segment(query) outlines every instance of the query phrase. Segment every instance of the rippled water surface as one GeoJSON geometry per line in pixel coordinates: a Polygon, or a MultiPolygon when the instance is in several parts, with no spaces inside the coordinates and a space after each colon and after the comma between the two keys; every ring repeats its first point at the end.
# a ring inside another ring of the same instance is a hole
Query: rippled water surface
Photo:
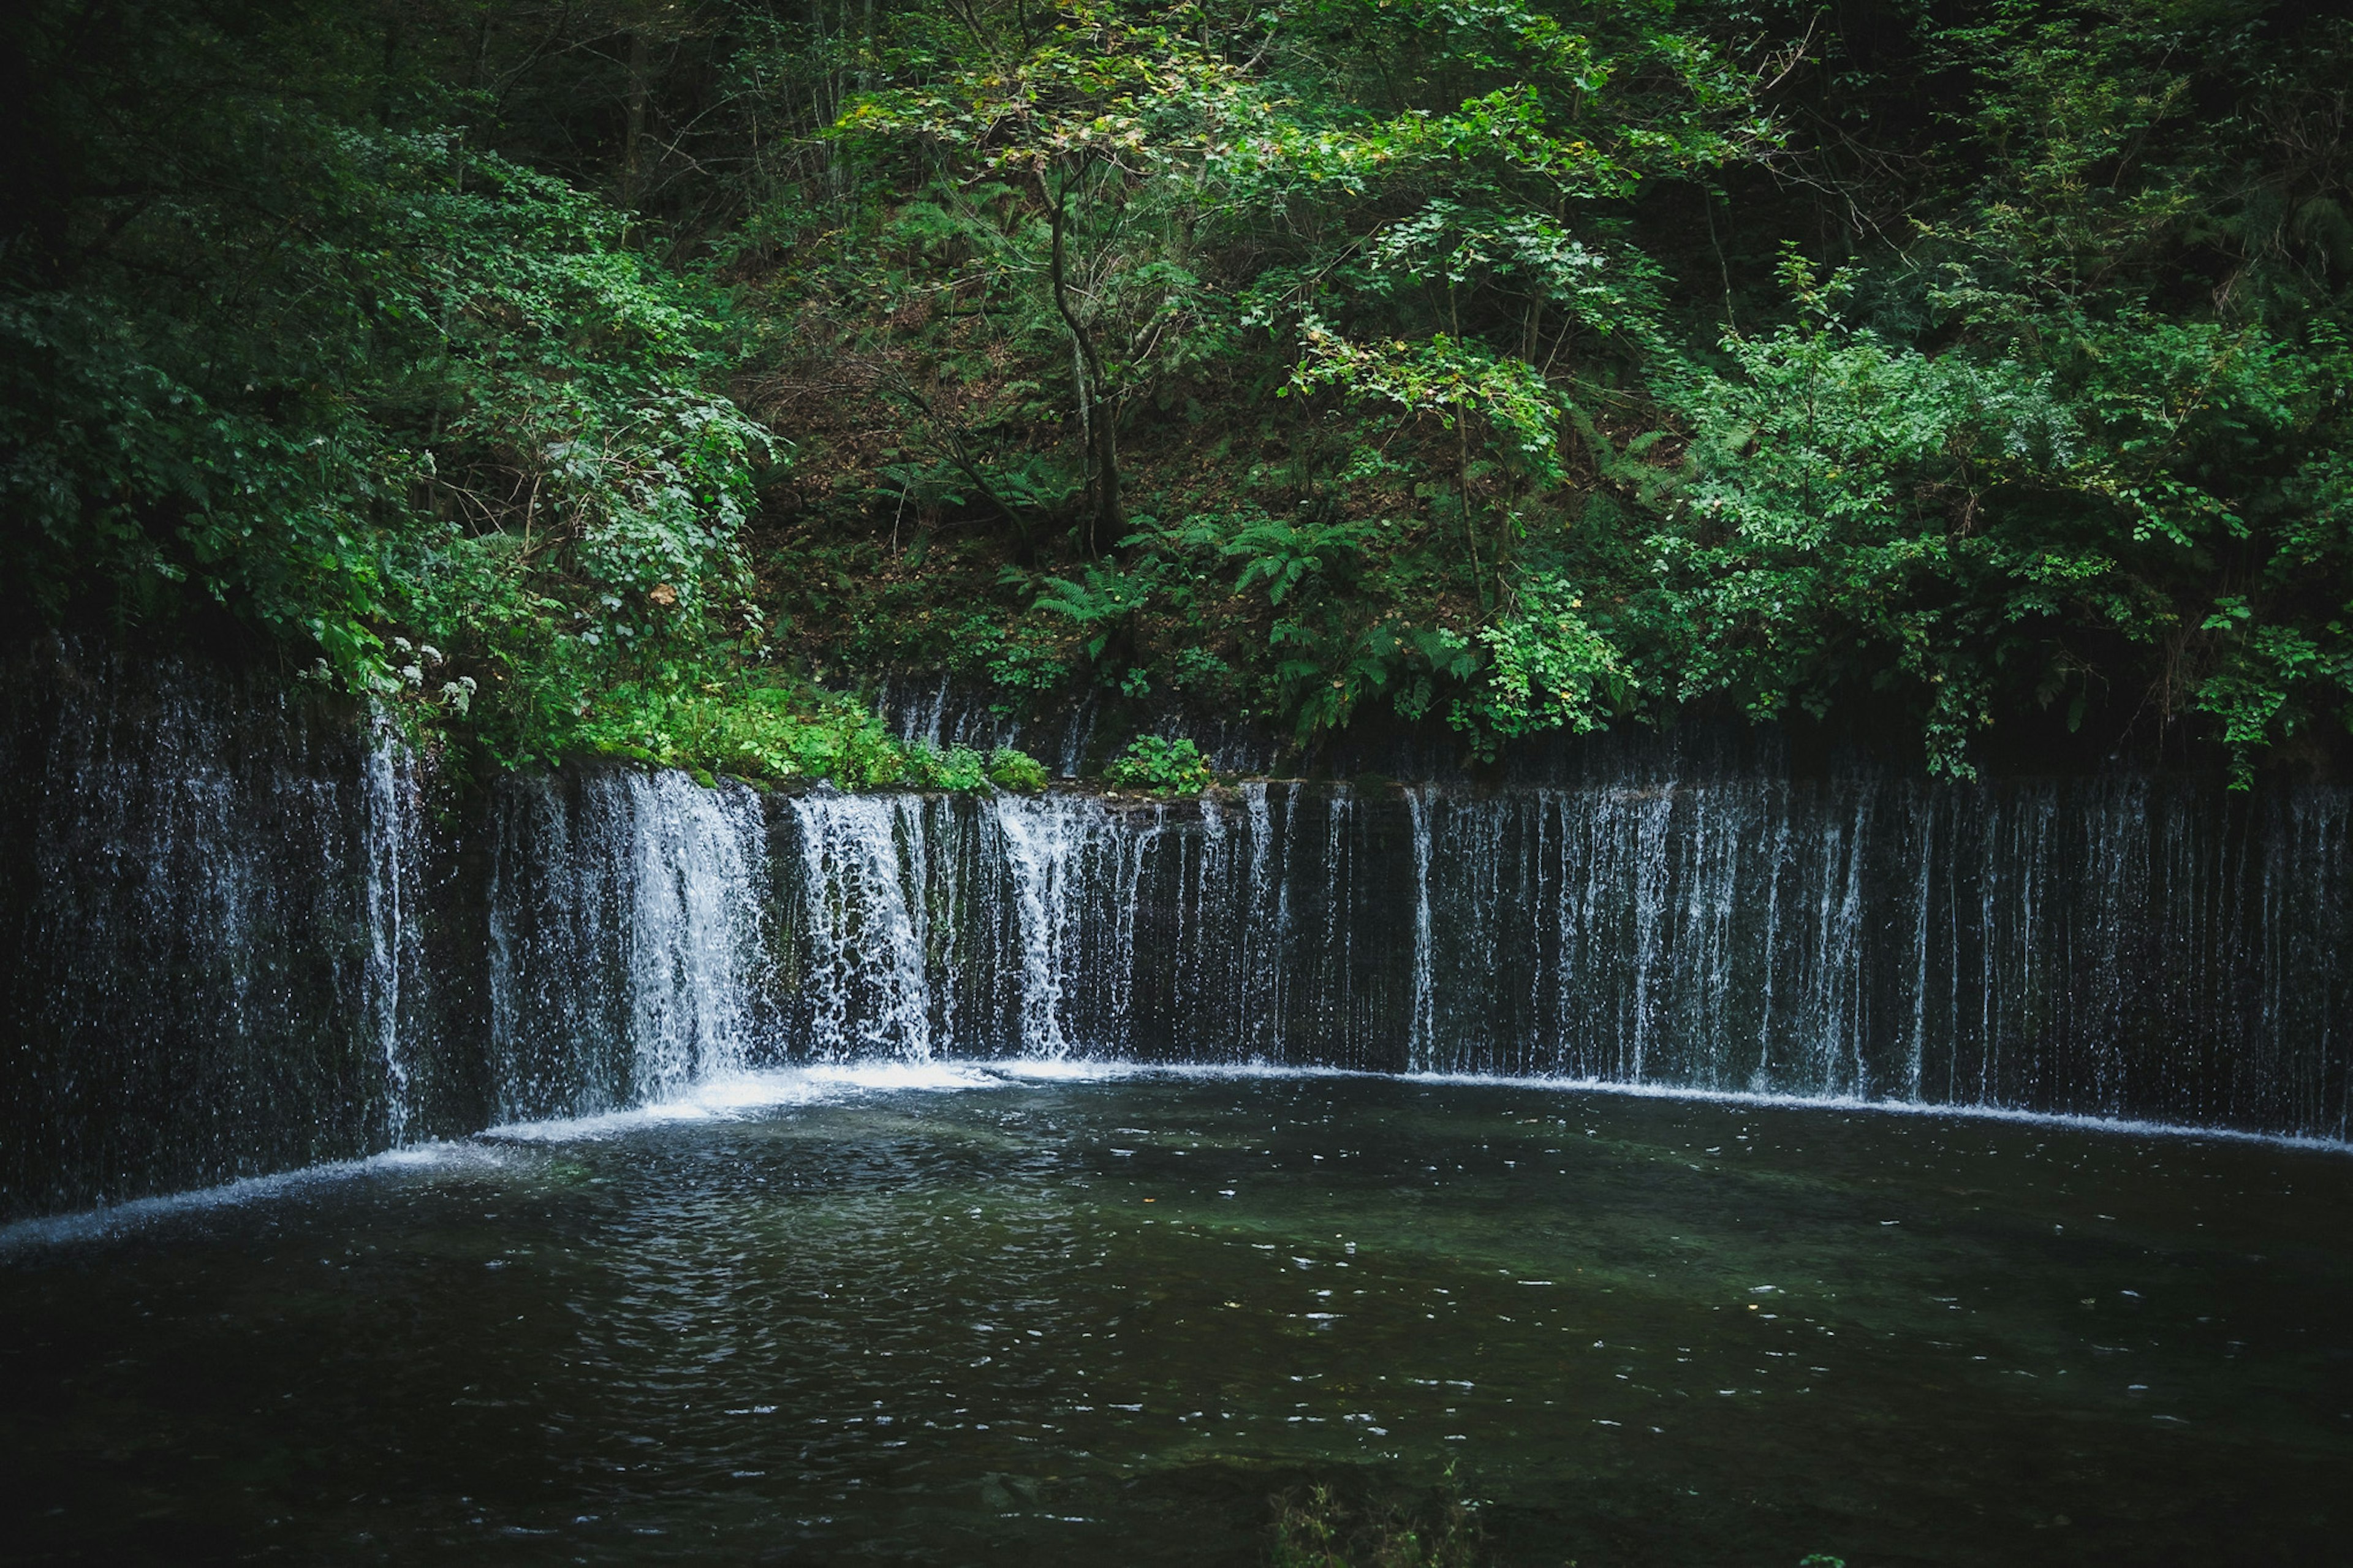
{"type": "Polygon", "coordinates": [[[1792,1564],[1811,1551],[1865,1563],[2343,1562],[2353,1530],[2353,1160],[2335,1152],[2029,1123],[1344,1077],[1013,1078],[978,1069],[753,1080],[675,1113],[516,1130],[427,1154],[0,1237],[0,1451],[16,1500],[0,1558],[122,1562],[260,1556],[319,1562],[1262,1563],[1271,1495],[1315,1479],[1411,1496],[1454,1477],[1500,1563],[1792,1564]]]}

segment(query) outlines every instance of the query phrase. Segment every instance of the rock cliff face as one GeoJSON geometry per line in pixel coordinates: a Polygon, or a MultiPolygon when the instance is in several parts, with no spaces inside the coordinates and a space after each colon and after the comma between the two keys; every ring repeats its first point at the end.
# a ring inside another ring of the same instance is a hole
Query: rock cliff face
{"type": "Polygon", "coordinates": [[[2200,782],[2139,774],[1941,787],[1879,770],[1798,778],[1744,745],[1734,761],[1669,742],[1594,745],[1534,783],[1254,783],[1175,803],[1060,791],[1038,798],[786,794],[608,768],[513,779],[429,815],[415,762],[364,714],[295,697],[264,676],[51,649],[12,663],[0,682],[0,1216],[50,1211],[329,1160],[516,1120],[575,1115],[659,1099],[710,1074],[834,1057],[1028,1056],[1559,1076],[1616,1084],[2078,1113],[2346,1140],[2353,1062],[2353,791],[2316,785],[2232,798],[2200,782]]]}

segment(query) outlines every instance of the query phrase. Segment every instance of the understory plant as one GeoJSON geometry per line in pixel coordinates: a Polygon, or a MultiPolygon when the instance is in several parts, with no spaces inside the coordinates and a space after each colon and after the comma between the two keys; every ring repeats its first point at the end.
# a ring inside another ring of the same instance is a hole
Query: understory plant
{"type": "Polygon", "coordinates": [[[417,738],[504,767],[608,749],[778,776],[1004,784],[993,761],[901,748],[801,689],[918,670],[975,680],[1007,718],[1075,700],[1188,706],[1315,742],[1369,716],[1450,727],[1473,760],[1545,735],[1708,714],[1828,726],[1963,780],[2000,750],[2214,761],[2240,786],[2267,764],[2327,767],[2353,731],[2353,22],[2321,5],[1995,0],[1845,13],[1741,0],[923,0],[865,9],[533,0],[489,8],[231,0],[29,0],[1,14],[0,608],[32,624],[245,637],[264,658],[379,703],[417,738]]]}
{"type": "Polygon", "coordinates": [[[1108,784],[1142,788],[1157,792],[1195,794],[1210,787],[1215,782],[1213,773],[1195,742],[1187,739],[1169,739],[1155,735],[1141,735],[1133,740],[1121,754],[1103,768],[1103,780],[1108,784]]]}

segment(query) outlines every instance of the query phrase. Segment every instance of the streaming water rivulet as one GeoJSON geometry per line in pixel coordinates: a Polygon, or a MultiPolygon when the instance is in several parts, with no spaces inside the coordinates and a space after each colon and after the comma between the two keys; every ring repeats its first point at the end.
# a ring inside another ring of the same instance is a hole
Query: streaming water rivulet
{"type": "Polygon", "coordinates": [[[1601,752],[1548,783],[1509,785],[1251,783],[1192,800],[788,793],[610,768],[507,779],[446,814],[429,811],[418,768],[385,726],[294,700],[268,679],[58,654],[14,668],[0,724],[0,1215],[52,1210],[369,1152],[403,1142],[657,1100],[711,1073],[791,1059],[1022,1055],[1562,1076],[1621,1083],[2116,1116],[2344,1140],[2353,1110],[2351,791],[2317,784],[2230,798],[2208,784],[2143,774],[1941,787],[1888,769],[1818,775],[1702,762],[1671,742],[1601,752]]]}

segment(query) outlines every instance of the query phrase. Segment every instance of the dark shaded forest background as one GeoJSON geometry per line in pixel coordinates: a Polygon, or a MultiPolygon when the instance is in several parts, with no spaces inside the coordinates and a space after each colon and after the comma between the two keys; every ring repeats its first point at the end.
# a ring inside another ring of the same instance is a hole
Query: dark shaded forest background
{"type": "Polygon", "coordinates": [[[921,1],[26,0],[1,25],[0,612],[149,646],[230,641],[327,688],[369,696],[460,772],[597,751],[766,778],[972,785],[1018,763],[895,744],[860,692],[892,671],[955,676],[1014,710],[1092,690],[1117,708],[1249,716],[1307,746],[1356,722],[1443,725],[1474,763],[1539,733],[1734,715],[1834,727],[1949,777],[2005,759],[2126,755],[2255,772],[2330,766],[2353,723],[2353,163],[2347,143],[2353,26],[2337,7],[2221,0],[1996,3],[1478,0],[921,1]]]}

